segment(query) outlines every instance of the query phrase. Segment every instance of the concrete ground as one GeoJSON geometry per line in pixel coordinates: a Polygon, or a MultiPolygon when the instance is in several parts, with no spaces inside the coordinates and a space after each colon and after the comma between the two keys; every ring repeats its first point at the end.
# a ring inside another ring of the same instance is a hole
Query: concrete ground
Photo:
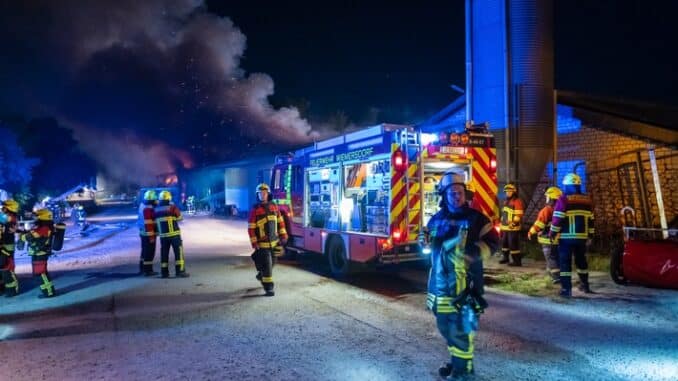
{"type": "MultiPolygon", "coordinates": [[[[446,346],[437,331],[433,317],[424,307],[426,272],[418,267],[387,268],[375,273],[360,274],[341,282],[328,277],[326,265],[308,255],[275,267],[276,297],[267,298],[255,278],[244,221],[188,217],[182,226],[189,279],[144,278],[137,275],[139,244],[135,228],[121,225],[119,215],[101,217],[99,229],[86,237],[72,236],[61,253],[49,263],[60,296],[52,299],[37,299],[37,285],[30,280],[29,258],[18,256],[18,269],[25,292],[13,299],[0,298],[0,350],[3,355],[0,380],[149,380],[438,380],[437,367],[447,359],[446,346]]],[[[596,295],[577,295],[571,301],[518,295],[488,288],[489,310],[483,315],[476,343],[476,380],[673,380],[678,372],[678,329],[674,323],[678,312],[678,292],[615,285],[602,273],[591,277],[596,295]]],[[[514,271],[540,271],[538,262],[514,271]]],[[[486,263],[488,269],[502,267],[491,260],[486,263]]]]}

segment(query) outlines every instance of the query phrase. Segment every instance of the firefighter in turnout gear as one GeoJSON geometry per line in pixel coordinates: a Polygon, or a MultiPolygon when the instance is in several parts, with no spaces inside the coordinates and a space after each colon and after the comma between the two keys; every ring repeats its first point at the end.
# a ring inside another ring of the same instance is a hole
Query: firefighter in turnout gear
{"type": "Polygon", "coordinates": [[[562,191],[557,187],[550,187],[545,191],[546,201],[546,205],[540,211],[536,220],[528,232],[527,236],[530,241],[535,234],[539,244],[541,244],[543,253],[547,266],[547,270],[554,284],[560,282],[560,275],[558,255],[558,238],[557,236],[552,240],[549,235],[551,222],[553,214],[553,206],[557,199],[562,195],[562,191]]]}
{"type": "Polygon", "coordinates": [[[442,176],[438,190],[441,196],[441,209],[430,220],[421,239],[424,245],[431,248],[431,266],[428,283],[427,307],[434,313],[439,331],[446,341],[451,361],[439,369],[439,374],[450,379],[464,379],[473,373],[474,339],[477,329],[478,316],[488,306],[482,296],[484,291],[482,258],[488,258],[499,245],[499,238],[490,221],[485,215],[469,206],[466,200],[466,189],[463,174],[449,170],[442,176]]]}
{"type": "Polygon", "coordinates": [[[550,232],[550,237],[554,238],[559,235],[559,256],[561,289],[560,296],[567,298],[571,297],[572,258],[573,254],[580,282],[579,289],[586,293],[591,293],[588,276],[588,265],[586,257],[587,246],[594,233],[594,218],[592,202],[590,197],[581,191],[581,178],[573,173],[569,173],[563,178],[564,192],[555,203],[550,232]]]}
{"type": "Polygon", "coordinates": [[[142,203],[139,204],[137,225],[138,225],[141,244],[140,267],[140,273],[146,276],[151,276],[159,274],[153,270],[153,262],[155,254],[157,237],[156,228],[155,213],[154,208],[157,203],[157,195],[155,190],[148,190],[144,193],[142,203]]]}
{"type": "Polygon", "coordinates": [[[523,203],[518,196],[516,187],[512,184],[508,184],[503,188],[506,196],[503,207],[501,211],[501,221],[500,225],[502,245],[502,258],[498,263],[505,264],[509,263],[509,266],[522,266],[522,256],[520,248],[520,243],[519,236],[521,228],[521,223],[525,209],[523,203]],[[509,260],[509,254],[511,258],[511,263],[509,260]]]}
{"type": "Polygon", "coordinates": [[[55,231],[52,213],[49,209],[41,209],[36,212],[36,221],[34,227],[29,231],[21,234],[21,240],[25,241],[28,245],[28,253],[32,258],[32,267],[33,275],[40,277],[41,284],[40,288],[42,292],[39,296],[40,298],[56,296],[56,291],[49,275],[47,267],[48,259],[52,254],[52,237],[55,231]]]}
{"type": "Polygon", "coordinates": [[[189,277],[185,270],[185,262],[181,234],[178,222],[182,220],[181,212],[175,204],[171,203],[172,197],[170,192],[165,190],[159,193],[159,204],[154,210],[157,227],[157,234],[160,238],[161,250],[161,278],[169,278],[169,255],[170,247],[173,249],[175,257],[175,271],[176,277],[189,277]]]}
{"type": "Polygon", "coordinates": [[[0,214],[0,294],[4,290],[5,296],[10,297],[16,296],[19,292],[19,283],[15,273],[15,264],[14,260],[15,246],[15,234],[17,230],[17,217],[19,209],[19,205],[14,199],[7,199],[2,204],[2,211],[0,214]]]}
{"type": "Polygon", "coordinates": [[[286,230],[285,224],[277,205],[270,200],[270,189],[267,184],[263,183],[257,186],[257,195],[259,202],[253,206],[249,214],[248,225],[248,233],[254,253],[251,255],[258,273],[256,277],[261,282],[267,296],[274,296],[274,285],[272,271],[276,255],[283,247],[286,244],[288,236],[286,230]]]}

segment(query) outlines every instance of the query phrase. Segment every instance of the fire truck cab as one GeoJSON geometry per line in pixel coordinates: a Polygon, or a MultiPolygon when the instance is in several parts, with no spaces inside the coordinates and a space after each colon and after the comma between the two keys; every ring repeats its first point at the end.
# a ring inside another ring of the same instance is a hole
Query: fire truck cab
{"type": "Polygon", "coordinates": [[[289,237],[287,249],[291,250],[320,253],[328,259],[332,273],[339,276],[349,274],[356,263],[390,264],[411,261],[428,260],[418,242],[419,234],[432,215],[438,211],[440,200],[436,185],[444,172],[454,166],[462,169],[469,184],[475,189],[474,203],[480,210],[495,218],[497,212],[494,138],[484,128],[468,129],[462,133],[423,134],[410,126],[387,124],[381,124],[313,144],[292,154],[277,156],[270,183],[273,199],[279,206],[285,220],[289,237]]]}

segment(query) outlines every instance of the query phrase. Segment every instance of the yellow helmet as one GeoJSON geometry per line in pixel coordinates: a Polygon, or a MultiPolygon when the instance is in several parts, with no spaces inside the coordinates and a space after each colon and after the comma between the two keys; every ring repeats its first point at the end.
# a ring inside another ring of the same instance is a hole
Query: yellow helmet
{"type": "Polygon", "coordinates": [[[170,192],[166,190],[162,190],[159,195],[159,199],[163,201],[170,201],[172,200],[172,196],[170,192]]]}
{"type": "Polygon", "coordinates": [[[149,201],[153,201],[159,199],[155,190],[148,190],[144,193],[143,198],[144,200],[149,201]]]}
{"type": "Polygon", "coordinates": [[[512,191],[515,192],[517,191],[516,185],[508,183],[510,184],[505,185],[504,190],[504,192],[512,191]]]}
{"type": "Polygon", "coordinates": [[[19,206],[18,202],[12,199],[6,199],[2,204],[3,207],[9,211],[16,214],[19,210],[19,206]]]}
{"type": "Polygon", "coordinates": [[[52,221],[53,217],[52,212],[48,209],[40,209],[36,211],[36,217],[38,221],[52,221]]]}
{"type": "Polygon", "coordinates": [[[557,187],[553,186],[548,188],[545,192],[545,194],[549,199],[553,200],[557,200],[562,194],[563,192],[557,187]]]}
{"type": "Polygon", "coordinates": [[[430,176],[428,176],[424,178],[424,180],[423,187],[425,192],[432,192],[434,191],[436,186],[437,186],[437,181],[434,177],[430,176]]]}
{"type": "Polygon", "coordinates": [[[263,191],[267,191],[270,192],[270,190],[269,186],[265,183],[262,183],[258,185],[256,189],[257,192],[263,191]]]}
{"type": "Polygon", "coordinates": [[[577,174],[573,173],[568,173],[563,179],[562,184],[565,185],[581,185],[581,179],[577,174]]]}

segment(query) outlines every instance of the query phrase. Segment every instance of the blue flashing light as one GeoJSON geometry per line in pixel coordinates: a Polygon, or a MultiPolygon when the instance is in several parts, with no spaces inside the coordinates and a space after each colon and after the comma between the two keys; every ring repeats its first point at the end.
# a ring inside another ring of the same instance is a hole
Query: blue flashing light
{"type": "Polygon", "coordinates": [[[438,140],[438,136],[437,134],[429,133],[422,133],[421,136],[421,141],[422,145],[428,145],[437,141],[438,140]]]}

